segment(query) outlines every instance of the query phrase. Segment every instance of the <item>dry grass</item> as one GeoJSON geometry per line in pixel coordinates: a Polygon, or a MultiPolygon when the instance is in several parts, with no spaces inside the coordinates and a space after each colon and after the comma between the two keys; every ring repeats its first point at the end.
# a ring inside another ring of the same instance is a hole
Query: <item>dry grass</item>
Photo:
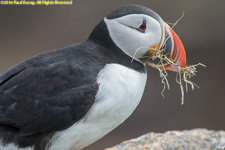
{"type": "Polygon", "coordinates": [[[188,84],[191,85],[192,90],[194,90],[194,87],[200,87],[190,80],[192,77],[196,75],[197,71],[196,67],[199,66],[207,67],[204,64],[200,63],[194,65],[190,65],[183,68],[182,68],[167,56],[164,49],[159,49],[158,45],[153,46],[155,47],[150,48],[150,50],[149,50],[152,54],[152,55],[147,62],[148,64],[149,65],[153,67],[158,69],[160,73],[160,77],[162,78],[162,81],[161,81],[164,85],[164,87],[161,93],[163,97],[164,97],[163,93],[165,89],[166,85],[167,86],[169,90],[169,83],[167,79],[168,74],[165,68],[165,66],[169,65],[173,65],[178,67],[178,71],[176,79],[176,81],[180,86],[182,98],[181,96],[181,104],[184,104],[184,93],[183,82],[187,83],[186,84],[186,91],[188,91],[188,84]],[[159,59],[159,63],[157,64],[150,62],[156,60],[159,59]]]}
{"type": "MultiPolygon", "coordinates": [[[[149,49],[149,52],[153,54],[151,55],[153,56],[143,56],[139,58],[145,58],[147,57],[147,63],[148,65],[158,69],[160,74],[160,76],[162,79],[161,81],[164,85],[161,94],[163,97],[164,99],[164,94],[163,94],[167,86],[168,90],[170,88],[169,83],[167,79],[168,74],[164,66],[171,65],[177,66],[178,70],[176,81],[180,86],[181,92],[181,105],[185,104],[184,103],[184,94],[183,81],[186,85],[186,93],[188,90],[188,83],[191,87],[193,91],[195,86],[196,87],[198,88],[200,87],[190,80],[192,77],[196,75],[197,71],[196,67],[199,66],[207,67],[204,64],[200,63],[194,65],[190,65],[183,68],[178,64],[176,63],[171,59],[170,58],[165,51],[166,47],[166,42],[169,38],[170,37],[166,35],[165,37],[167,37],[164,41],[164,42],[159,45],[161,46],[156,45],[149,49]],[[158,60],[158,64],[152,63],[157,60],[158,60]]],[[[172,24],[171,28],[174,28],[177,24],[184,16],[184,11],[182,15],[175,23],[169,23],[167,24],[172,24]]],[[[137,49],[134,54],[131,62],[133,61],[136,56],[137,52],[142,49],[147,47],[144,46],[137,49]]]]}

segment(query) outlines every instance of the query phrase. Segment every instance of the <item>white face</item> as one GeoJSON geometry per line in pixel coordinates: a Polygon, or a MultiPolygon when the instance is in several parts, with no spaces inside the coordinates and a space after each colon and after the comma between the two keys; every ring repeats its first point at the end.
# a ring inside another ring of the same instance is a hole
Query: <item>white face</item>
{"type": "Polygon", "coordinates": [[[161,40],[162,31],[161,26],[159,22],[153,18],[147,15],[141,14],[130,14],[132,15],[128,15],[118,18],[114,19],[110,19],[104,18],[104,20],[107,26],[111,38],[115,44],[129,56],[139,61],[140,56],[141,57],[148,52],[149,48],[150,48],[155,45],[159,45],[159,44],[161,40]]]}

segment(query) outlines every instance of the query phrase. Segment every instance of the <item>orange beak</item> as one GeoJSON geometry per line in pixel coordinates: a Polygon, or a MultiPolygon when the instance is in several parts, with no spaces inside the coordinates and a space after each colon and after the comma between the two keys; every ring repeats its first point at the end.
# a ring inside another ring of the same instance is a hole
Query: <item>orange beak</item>
{"type": "MultiPolygon", "coordinates": [[[[174,31],[165,23],[164,22],[162,29],[162,38],[159,47],[159,49],[164,49],[167,57],[172,63],[165,61],[164,60],[163,65],[155,65],[155,67],[162,69],[165,68],[165,69],[170,71],[179,72],[179,67],[183,68],[186,67],[186,55],[184,47],[180,39],[174,31]]],[[[157,61],[151,62],[152,63],[157,64],[157,63],[159,64],[159,60],[155,60],[157,61]]]]}

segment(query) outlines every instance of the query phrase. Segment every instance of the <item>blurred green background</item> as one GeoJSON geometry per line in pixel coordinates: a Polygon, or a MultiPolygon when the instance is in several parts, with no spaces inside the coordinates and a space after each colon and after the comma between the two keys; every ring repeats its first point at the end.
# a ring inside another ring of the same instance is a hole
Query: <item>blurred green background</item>
{"type": "Polygon", "coordinates": [[[181,94],[179,86],[175,80],[176,73],[169,73],[168,79],[170,83],[171,89],[165,91],[165,99],[162,98],[161,93],[163,86],[157,70],[148,66],[148,81],[142,101],[131,117],[115,130],[97,142],[84,150],[98,150],[120,143],[121,141],[136,137],[148,132],[164,132],[168,130],[180,130],[196,128],[205,128],[219,130],[225,130],[225,72],[224,68],[225,62],[225,4],[224,0],[151,0],[125,0],[121,1],[103,0],[73,0],[73,5],[65,6],[6,6],[0,5],[0,72],[4,71],[8,68],[29,57],[47,51],[60,48],[86,39],[96,24],[108,13],[119,6],[132,3],[144,5],[154,10],[167,22],[175,22],[182,14],[185,10],[185,15],[174,29],[181,39],[186,49],[188,64],[195,64],[200,62],[206,65],[208,68],[198,67],[198,75],[191,80],[202,88],[193,91],[189,87],[189,92],[185,94],[185,104],[181,106],[181,94]]]}

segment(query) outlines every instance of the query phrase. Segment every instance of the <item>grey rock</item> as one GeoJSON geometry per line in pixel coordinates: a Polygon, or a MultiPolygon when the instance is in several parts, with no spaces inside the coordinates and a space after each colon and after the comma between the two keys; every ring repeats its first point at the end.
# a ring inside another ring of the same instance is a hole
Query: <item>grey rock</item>
{"type": "Polygon", "coordinates": [[[104,150],[225,150],[225,131],[218,131],[203,129],[191,129],[193,130],[175,131],[170,131],[163,133],[154,133],[152,132],[141,136],[137,138],[122,142],[122,143],[111,148],[107,148],[104,150]]]}

